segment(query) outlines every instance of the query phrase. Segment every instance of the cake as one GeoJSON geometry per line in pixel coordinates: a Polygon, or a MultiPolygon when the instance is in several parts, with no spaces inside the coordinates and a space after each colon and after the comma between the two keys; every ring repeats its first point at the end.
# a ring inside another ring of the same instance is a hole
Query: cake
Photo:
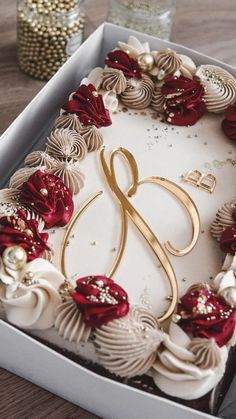
{"type": "Polygon", "coordinates": [[[215,390],[221,388],[232,364],[236,317],[235,253],[236,249],[235,151],[234,144],[236,128],[236,79],[224,69],[213,65],[196,65],[190,58],[171,50],[151,51],[132,36],[127,43],[119,43],[113,51],[108,52],[104,68],[95,68],[62,106],[52,131],[48,133],[43,150],[34,150],[25,158],[23,166],[10,178],[8,187],[0,191],[0,296],[3,319],[97,373],[205,411],[210,411],[209,403],[212,391],[216,394],[214,409],[220,399],[215,390]]]}

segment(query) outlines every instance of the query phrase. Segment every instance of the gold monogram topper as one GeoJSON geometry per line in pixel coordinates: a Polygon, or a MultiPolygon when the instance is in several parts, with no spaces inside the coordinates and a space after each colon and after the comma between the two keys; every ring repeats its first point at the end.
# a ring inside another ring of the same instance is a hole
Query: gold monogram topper
{"type": "MultiPolygon", "coordinates": [[[[173,255],[178,256],[183,256],[189,253],[196,244],[199,236],[200,228],[200,222],[198,210],[191,198],[183,189],[173,182],[165,178],[152,176],[143,179],[139,179],[138,168],[137,164],[132,154],[126,148],[119,148],[112,151],[110,156],[109,163],[106,162],[105,155],[105,147],[101,147],[100,158],[102,168],[107,184],[117,201],[119,205],[122,223],[121,237],[118,251],[112,267],[107,276],[111,278],[118,268],[124,252],[127,240],[128,226],[128,219],[132,222],[151,249],[161,264],[167,276],[171,289],[171,300],[170,305],[166,312],[157,320],[163,322],[173,314],[178,300],[178,288],[176,276],[174,270],[167,254],[167,251],[173,255]],[[168,240],[163,247],[149,226],[131,203],[130,200],[135,194],[139,186],[146,183],[150,183],[164,188],[180,201],[187,211],[190,217],[192,225],[192,238],[190,244],[183,249],[177,249],[168,240]],[[114,161],[117,155],[121,155],[124,159],[128,166],[131,174],[131,185],[125,194],[119,187],[115,173],[114,161]]],[[[94,200],[104,192],[99,191],[86,202],[74,216],[68,226],[63,242],[61,256],[61,270],[66,277],[65,256],[66,245],[72,229],[82,213],[83,213],[94,200]]]]}
{"type": "Polygon", "coordinates": [[[216,179],[214,175],[210,174],[205,174],[196,169],[192,170],[190,170],[184,177],[184,179],[187,183],[207,191],[207,192],[212,193],[214,192],[216,185],[216,179]]]}

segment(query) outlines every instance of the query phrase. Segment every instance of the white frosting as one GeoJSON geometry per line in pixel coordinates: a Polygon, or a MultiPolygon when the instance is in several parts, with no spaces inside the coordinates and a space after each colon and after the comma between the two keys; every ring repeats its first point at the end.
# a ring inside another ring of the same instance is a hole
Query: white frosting
{"type": "Polygon", "coordinates": [[[86,78],[83,78],[80,84],[81,85],[86,85],[93,84],[94,87],[98,90],[100,89],[102,81],[102,76],[104,69],[101,67],[95,67],[88,75],[86,78]]]}
{"type": "Polygon", "coordinates": [[[139,56],[146,53],[152,55],[154,59],[154,65],[152,69],[147,72],[151,75],[156,76],[157,76],[158,72],[158,70],[155,64],[155,58],[159,52],[155,51],[150,51],[150,47],[148,42],[142,43],[135,37],[134,36],[130,36],[127,43],[122,42],[118,42],[118,45],[121,50],[125,52],[132,58],[136,60],[137,60],[139,56]]]}
{"type": "Polygon", "coordinates": [[[130,308],[129,313],[124,317],[110,322],[95,330],[94,334],[96,346],[99,358],[103,366],[111,372],[122,377],[131,377],[144,374],[149,370],[156,358],[156,351],[162,341],[164,334],[159,328],[158,324],[154,316],[148,310],[141,306],[135,306],[130,308]]]}
{"type": "Polygon", "coordinates": [[[118,108],[119,102],[116,93],[115,93],[111,91],[103,90],[99,90],[99,95],[100,93],[103,97],[104,104],[105,108],[109,110],[109,112],[115,112],[118,108]]]}
{"type": "MultiPolygon", "coordinates": [[[[222,347],[214,346],[215,355],[212,358],[212,365],[214,365],[217,357],[217,367],[213,366],[205,369],[206,363],[202,367],[198,356],[191,349],[191,340],[178,325],[171,323],[169,331],[169,335],[165,335],[164,343],[164,351],[158,351],[158,358],[153,366],[152,374],[154,381],[159,388],[166,394],[188,400],[200,398],[214,388],[224,375],[226,361],[228,356],[228,352],[226,346],[222,347]]],[[[209,349],[209,342],[208,345],[208,351],[209,349]]]]}
{"type": "Polygon", "coordinates": [[[227,271],[222,271],[218,274],[216,276],[213,283],[215,288],[216,288],[217,292],[221,292],[223,289],[236,286],[236,278],[235,274],[236,270],[236,256],[234,256],[232,260],[231,265],[229,266],[227,271]]]}
{"type": "Polygon", "coordinates": [[[19,284],[20,280],[20,275],[19,271],[15,271],[11,269],[4,266],[1,256],[0,258],[0,286],[4,284],[6,287],[5,292],[6,290],[6,297],[11,296],[17,288],[19,284]]]}
{"type": "Polygon", "coordinates": [[[181,74],[185,77],[190,78],[192,79],[196,71],[196,66],[192,59],[186,55],[178,54],[182,62],[179,72],[181,74]]]}
{"type": "MultiPolygon", "coordinates": [[[[213,285],[218,293],[222,296],[231,307],[236,307],[236,256],[235,256],[231,258],[231,262],[230,266],[228,266],[226,271],[222,270],[219,274],[217,274],[214,280],[213,285]]],[[[236,330],[235,333],[227,344],[227,346],[233,346],[236,342],[236,330]]],[[[222,269],[228,264],[226,263],[225,262],[222,269]]]]}
{"type": "Polygon", "coordinates": [[[35,220],[38,224],[38,226],[37,227],[39,232],[42,232],[45,226],[45,223],[42,217],[38,214],[30,209],[31,210],[25,209],[24,209],[25,211],[27,220],[35,220]]]}
{"type": "Polygon", "coordinates": [[[233,255],[229,254],[226,254],[222,267],[222,271],[227,271],[230,267],[233,261],[233,257],[234,259],[233,255]]]}
{"type": "Polygon", "coordinates": [[[55,319],[56,308],[61,302],[61,298],[58,289],[64,281],[64,277],[60,273],[51,263],[43,259],[39,258],[28,263],[19,273],[12,274],[12,271],[3,271],[3,266],[1,262],[0,275],[2,283],[0,290],[0,300],[2,301],[5,311],[7,320],[11,323],[23,329],[46,329],[53,326],[55,319]],[[25,280],[30,271],[32,278],[32,283],[28,285],[25,280]]]}
{"type": "Polygon", "coordinates": [[[125,52],[132,58],[137,59],[138,56],[144,53],[150,53],[150,49],[149,44],[148,42],[142,43],[135,37],[134,36],[130,36],[127,43],[122,42],[118,42],[118,44],[119,48],[125,52]]]}

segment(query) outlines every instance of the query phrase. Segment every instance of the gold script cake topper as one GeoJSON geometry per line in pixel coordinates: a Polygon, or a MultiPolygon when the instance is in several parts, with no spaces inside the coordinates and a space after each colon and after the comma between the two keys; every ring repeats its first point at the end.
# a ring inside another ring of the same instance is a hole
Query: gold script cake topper
{"type": "MultiPolygon", "coordinates": [[[[170,284],[171,292],[170,304],[167,310],[158,320],[162,322],[169,318],[174,312],[178,299],[178,288],[176,276],[172,265],[169,259],[165,249],[166,248],[170,253],[176,256],[183,256],[190,252],[196,244],[199,236],[200,228],[200,221],[198,211],[194,203],[188,194],[183,189],[173,182],[161,177],[149,177],[139,180],[138,167],[133,155],[126,148],[119,148],[112,151],[110,157],[109,163],[106,162],[105,155],[105,146],[100,149],[100,159],[105,179],[110,189],[119,203],[122,223],[120,243],[116,258],[110,271],[107,276],[111,279],[118,267],[122,258],[127,240],[128,224],[128,218],[133,223],[150,247],[162,266],[170,284]],[[169,241],[165,243],[164,248],[152,230],[131,203],[129,199],[136,193],[139,186],[146,183],[150,183],[158,185],[164,188],[172,194],[183,204],[189,214],[192,224],[192,238],[189,245],[183,249],[176,249],[169,241]],[[132,178],[132,182],[126,194],[119,188],[115,172],[114,162],[117,155],[121,155],[127,164],[132,178]]],[[[66,277],[65,258],[65,252],[68,239],[72,229],[80,216],[103,192],[99,191],[90,198],[80,209],[74,216],[69,224],[63,240],[61,256],[61,268],[62,272],[66,277]]]]}

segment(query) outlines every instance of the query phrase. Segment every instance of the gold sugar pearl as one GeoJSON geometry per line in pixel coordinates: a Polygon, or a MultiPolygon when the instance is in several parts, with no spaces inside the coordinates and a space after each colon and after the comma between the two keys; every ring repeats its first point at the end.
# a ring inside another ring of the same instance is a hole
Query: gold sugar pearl
{"type": "Polygon", "coordinates": [[[81,0],[25,0],[22,6],[18,6],[18,60],[21,69],[31,76],[44,80],[50,79],[54,73],[58,70],[80,43],[82,39],[84,27],[84,14],[81,8],[81,0]]]}

